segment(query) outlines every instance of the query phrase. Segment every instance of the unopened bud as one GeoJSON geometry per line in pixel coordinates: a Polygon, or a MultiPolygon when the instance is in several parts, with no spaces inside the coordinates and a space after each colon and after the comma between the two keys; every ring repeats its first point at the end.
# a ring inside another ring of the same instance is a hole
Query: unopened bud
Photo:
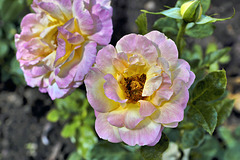
{"type": "Polygon", "coordinates": [[[188,2],[187,2],[182,5],[180,11],[182,17],[184,21],[190,23],[190,22],[194,22],[198,21],[201,17],[202,13],[202,7],[200,1],[201,0],[193,0],[188,2]]]}

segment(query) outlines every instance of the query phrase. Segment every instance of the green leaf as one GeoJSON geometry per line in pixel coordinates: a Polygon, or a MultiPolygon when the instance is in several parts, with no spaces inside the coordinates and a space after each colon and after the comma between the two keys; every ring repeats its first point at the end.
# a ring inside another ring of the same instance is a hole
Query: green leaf
{"type": "Polygon", "coordinates": [[[67,160],[82,160],[81,156],[82,157],[83,156],[79,155],[76,151],[74,152],[73,152],[68,156],[67,160]]]}
{"type": "Polygon", "coordinates": [[[1,0],[2,2],[0,12],[1,19],[4,21],[10,21],[14,20],[18,17],[20,12],[23,10],[24,6],[24,0],[16,0],[12,1],[6,0],[1,0]]]}
{"type": "Polygon", "coordinates": [[[91,160],[125,160],[140,160],[142,159],[141,156],[138,151],[133,152],[129,152],[119,144],[110,143],[106,141],[102,142],[100,142],[96,144],[94,148],[92,149],[91,154],[91,160]]]}
{"type": "Polygon", "coordinates": [[[5,41],[0,40],[0,49],[1,47],[0,52],[0,58],[4,58],[7,54],[9,50],[9,48],[7,42],[5,41]]]}
{"type": "Polygon", "coordinates": [[[144,34],[148,33],[147,26],[147,20],[146,13],[143,13],[139,15],[135,21],[136,25],[137,23],[139,33],[143,35],[146,35],[144,34]]]}
{"type": "Polygon", "coordinates": [[[65,138],[69,138],[70,137],[75,136],[76,131],[80,126],[81,128],[81,122],[79,121],[73,121],[75,122],[69,123],[64,125],[64,127],[61,132],[61,136],[65,138]]]}
{"type": "Polygon", "coordinates": [[[210,73],[203,79],[197,83],[193,91],[191,101],[189,102],[194,103],[199,101],[203,101],[206,102],[214,100],[220,97],[224,92],[226,87],[227,81],[226,76],[226,72],[223,70],[218,70],[220,71],[215,71],[210,73]]]}
{"type": "Polygon", "coordinates": [[[178,32],[177,28],[177,24],[175,19],[167,17],[163,17],[165,18],[160,18],[156,21],[154,22],[153,29],[157,30],[164,33],[169,37],[171,37],[176,36],[178,32]]]}
{"type": "Polygon", "coordinates": [[[83,92],[79,90],[75,90],[72,94],[63,99],[57,99],[54,101],[58,109],[63,110],[68,113],[74,113],[78,112],[83,108],[82,106],[85,99],[84,93],[83,92]]]}
{"type": "Polygon", "coordinates": [[[151,12],[144,10],[140,10],[145,13],[157,15],[161,14],[166,16],[167,17],[177,19],[182,19],[182,17],[180,13],[180,8],[172,8],[165,10],[161,12],[151,12]]]}
{"type": "Polygon", "coordinates": [[[217,44],[215,43],[210,43],[207,45],[206,54],[207,54],[217,51],[218,47],[217,49],[217,44]]]}
{"type": "Polygon", "coordinates": [[[212,134],[213,133],[215,128],[217,124],[217,113],[215,109],[212,105],[207,104],[206,102],[198,101],[195,105],[191,105],[190,110],[189,108],[188,114],[187,116],[195,121],[200,125],[210,134],[212,134]]]}
{"type": "Polygon", "coordinates": [[[84,125],[86,126],[83,126],[79,127],[80,135],[78,139],[77,148],[78,153],[81,155],[86,159],[90,156],[90,152],[94,146],[97,142],[98,140],[95,134],[95,132],[91,127],[84,125]]]}
{"type": "Polygon", "coordinates": [[[217,125],[219,125],[223,123],[230,115],[234,106],[234,100],[226,99],[225,99],[221,101],[220,102],[219,104],[215,106],[215,108],[218,114],[218,118],[217,125]]]}
{"type": "Polygon", "coordinates": [[[218,134],[223,141],[224,141],[228,148],[234,148],[237,143],[238,143],[234,138],[230,130],[227,128],[223,126],[222,126],[218,128],[218,134]]]}
{"type": "Polygon", "coordinates": [[[234,147],[226,150],[226,151],[224,155],[224,160],[239,160],[240,158],[240,151],[239,153],[240,149],[240,144],[238,144],[234,147]]]}
{"type": "Polygon", "coordinates": [[[203,129],[198,127],[193,128],[195,129],[189,130],[185,129],[183,132],[183,135],[181,140],[181,144],[183,148],[191,148],[199,146],[202,142],[204,138],[204,136],[205,134],[203,129]]]}
{"type": "Polygon", "coordinates": [[[203,65],[210,65],[220,60],[220,58],[221,58],[225,55],[230,52],[231,48],[230,47],[226,47],[226,48],[221,49],[213,52],[206,55],[203,61],[203,65]]]}
{"type": "Polygon", "coordinates": [[[145,160],[157,160],[161,159],[162,155],[163,152],[167,149],[169,144],[169,140],[167,136],[163,133],[162,132],[162,136],[159,142],[154,146],[145,146],[141,147],[140,151],[142,155],[145,160]]]}
{"type": "Polygon", "coordinates": [[[240,139],[240,126],[239,126],[235,129],[234,134],[239,141],[240,139]]]}
{"type": "Polygon", "coordinates": [[[211,0],[201,0],[201,3],[203,11],[202,11],[204,15],[206,13],[210,6],[211,2],[211,0]]]}
{"type": "Polygon", "coordinates": [[[201,16],[200,20],[195,23],[198,24],[202,24],[213,23],[219,21],[223,21],[233,18],[235,14],[235,10],[234,8],[234,12],[232,16],[231,17],[223,18],[214,18],[209,16],[203,15],[201,16]]]}
{"type": "Polygon", "coordinates": [[[215,27],[211,24],[204,24],[200,25],[194,25],[193,27],[189,28],[186,29],[186,34],[191,37],[196,38],[202,38],[207,37],[213,34],[214,28],[215,27]]]}
{"type": "Polygon", "coordinates": [[[211,160],[215,157],[216,157],[217,152],[220,150],[219,144],[220,145],[218,141],[215,137],[207,135],[206,135],[204,139],[204,141],[199,147],[195,148],[192,149],[190,155],[190,159],[197,160],[211,160]]]}
{"type": "Polygon", "coordinates": [[[54,109],[53,109],[49,111],[47,115],[47,120],[51,122],[57,122],[59,119],[59,114],[58,110],[54,109]]]}

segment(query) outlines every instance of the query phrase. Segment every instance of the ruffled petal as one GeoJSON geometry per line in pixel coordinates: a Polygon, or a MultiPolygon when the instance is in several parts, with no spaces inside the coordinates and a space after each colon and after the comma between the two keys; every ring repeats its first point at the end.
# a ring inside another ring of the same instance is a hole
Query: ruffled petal
{"type": "Polygon", "coordinates": [[[88,100],[91,105],[96,111],[101,112],[106,112],[111,111],[119,107],[120,105],[121,104],[110,99],[104,94],[104,90],[103,86],[105,82],[104,77],[103,79],[104,75],[99,69],[95,68],[92,68],[87,75],[84,81],[85,85],[86,85],[87,95],[88,100]]]}
{"type": "Polygon", "coordinates": [[[162,132],[164,128],[162,125],[161,128],[157,137],[152,143],[148,144],[148,146],[154,146],[158,143],[161,138],[162,134],[162,132]]]}
{"type": "Polygon", "coordinates": [[[155,142],[156,138],[158,138],[161,127],[161,124],[156,123],[151,120],[149,119],[151,118],[147,118],[139,124],[137,128],[133,130],[125,128],[126,127],[119,128],[119,133],[122,140],[127,144],[131,146],[135,146],[136,144],[141,146],[146,145],[153,144],[151,143],[155,142]]]}
{"type": "Polygon", "coordinates": [[[164,124],[168,124],[174,122],[179,122],[183,120],[184,114],[184,109],[186,108],[189,97],[189,95],[187,87],[184,86],[184,82],[178,84],[173,86],[173,90],[176,91],[175,86],[181,88],[181,90],[178,90],[176,94],[175,92],[174,94],[169,101],[165,103],[153,113],[151,117],[155,122],[164,124]]]}
{"type": "Polygon", "coordinates": [[[102,72],[106,74],[110,74],[115,75],[116,71],[113,65],[112,64],[113,59],[116,58],[117,58],[117,54],[115,48],[111,45],[109,45],[105,47],[100,50],[97,55],[96,60],[96,64],[99,69],[102,72]]]}
{"type": "Polygon", "coordinates": [[[110,112],[109,113],[107,119],[110,124],[117,127],[124,127],[124,121],[126,110],[123,110],[122,107],[119,107],[119,108],[110,112]]]}
{"type": "Polygon", "coordinates": [[[108,114],[106,113],[98,113],[98,115],[95,122],[95,127],[96,131],[100,138],[107,140],[114,143],[117,143],[122,141],[119,135],[118,128],[111,125],[109,123],[107,120],[107,118],[108,114]]]}
{"type": "Polygon", "coordinates": [[[142,55],[147,62],[152,65],[156,64],[158,55],[158,52],[156,48],[151,41],[144,37],[144,36],[134,34],[130,34],[123,37],[117,42],[116,47],[117,51],[119,52],[123,52],[129,54],[138,54],[142,55]]]}
{"type": "Polygon", "coordinates": [[[105,82],[103,87],[104,87],[105,94],[108,98],[120,103],[124,103],[127,102],[127,99],[124,99],[124,94],[117,81],[111,74],[108,74],[104,76],[104,79],[107,81],[105,82]]]}
{"type": "Polygon", "coordinates": [[[169,62],[170,68],[174,67],[176,65],[178,57],[178,52],[177,48],[173,40],[167,38],[164,34],[157,31],[152,31],[145,35],[145,37],[146,37],[154,43],[156,44],[160,51],[160,53],[159,57],[163,57],[165,59],[169,62]]]}
{"type": "Polygon", "coordinates": [[[139,112],[142,117],[146,117],[149,116],[156,111],[156,107],[150,102],[143,100],[138,101],[140,102],[140,108],[139,112]]]}
{"type": "Polygon", "coordinates": [[[145,118],[141,116],[139,110],[139,104],[130,104],[132,103],[126,105],[128,106],[126,106],[127,110],[125,115],[125,119],[124,123],[126,128],[131,129],[133,129],[145,118]]]}
{"type": "Polygon", "coordinates": [[[152,66],[154,67],[151,67],[147,73],[146,77],[147,77],[144,87],[143,91],[142,96],[150,96],[158,89],[162,82],[162,78],[161,73],[162,72],[161,68],[157,66],[152,66]]]}

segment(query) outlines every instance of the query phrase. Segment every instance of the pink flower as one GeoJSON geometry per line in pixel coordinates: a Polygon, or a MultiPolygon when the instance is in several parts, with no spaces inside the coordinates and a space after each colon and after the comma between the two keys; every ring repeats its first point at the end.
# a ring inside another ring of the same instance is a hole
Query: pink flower
{"type": "Polygon", "coordinates": [[[24,17],[21,23],[22,32],[15,35],[15,41],[17,49],[17,59],[20,63],[20,66],[24,73],[27,84],[32,87],[38,86],[41,92],[48,92],[52,99],[61,98],[71,93],[73,90],[81,85],[85,76],[95,61],[97,49],[96,50],[97,45],[107,45],[110,41],[112,33],[112,22],[111,18],[112,14],[112,8],[110,5],[110,0],[34,0],[32,6],[33,10],[37,13],[30,13],[24,17]]]}
{"type": "Polygon", "coordinates": [[[184,113],[189,97],[188,89],[194,81],[195,77],[194,73],[190,71],[190,66],[186,61],[178,58],[178,52],[175,43],[163,34],[157,31],[153,31],[143,36],[134,34],[127,35],[118,41],[115,48],[111,45],[106,46],[98,52],[96,59],[96,65],[92,68],[84,81],[86,85],[88,99],[95,111],[96,117],[95,128],[98,135],[102,138],[115,143],[122,141],[129,145],[146,145],[153,146],[160,140],[162,131],[164,127],[176,127],[179,121],[183,121],[184,113]]]}

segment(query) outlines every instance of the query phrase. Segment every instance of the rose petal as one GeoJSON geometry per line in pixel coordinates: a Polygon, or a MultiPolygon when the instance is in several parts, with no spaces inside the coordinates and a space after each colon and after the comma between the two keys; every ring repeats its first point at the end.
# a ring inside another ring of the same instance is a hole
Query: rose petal
{"type": "Polygon", "coordinates": [[[117,58],[117,54],[115,48],[111,45],[109,45],[105,47],[100,50],[97,55],[96,60],[96,64],[99,69],[100,70],[104,73],[106,74],[110,73],[109,74],[115,75],[116,70],[115,69],[113,65],[112,64],[113,59],[116,58],[117,58]]]}
{"type": "Polygon", "coordinates": [[[155,142],[156,138],[158,138],[161,127],[161,125],[154,122],[148,118],[145,119],[145,120],[140,123],[138,128],[133,130],[125,128],[126,127],[119,128],[119,133],[122,140],[127,144],[131,146],[138,145],[142,146],[143,145],[148,145],[154,142],[155,142]]]}
{"type": "Polygon", "coordinates": [[[135,128],[135,127],[145,118],[141,116],[139,112],[139,104],[135,103],[137,104],[134,104],[130,103],[129,105],[128,103],[126,107],[127,109],[125,116],[125,119],[124,123],[126,128],[131,129],[135,128]]]}
{"type": "Polygon", "coordinates": [[[120,104],[110,99],[104,94],[104,90],[103,86],[105,82],[104,78],[104,74],[96,68],[92,68],[89,72],[84,81],[86,86],[87,93],[87,97],[89,102],[93,108],[99,112],[107,112],[112,110],[118,108],[120,104]]]}
{"type": "Polygon", "coordinates": [[[152,66],[154,67],[151,67],[147,73],[146,77],[147,77],[144,87],[143,91],[142,96],[150,96],[158,89],[162,82],[161,70],[160,67],[156,66],[152,66]]]}
{"type": "Polygon", "coordinates": [[[142,117],[146,117],[151,115],[156,109],[154,105],[150,102],[143,100],[138,101],[140,102],[140,108],[139,112],[142,117]]]}
{"type": "Polygon", "coordinates": [[[123,127],[124,125],[124,121],[126,110],[123,110],[122,107],[119,107],[119,108],[115,110],[110,112],[108,115],[107,119],[110,124],[117,127],[123,127]]]}
{"type": "Polygon", "coordinates": [[[107,140],[114,143],[117,143],[122,141],[119,135],[118,128],[111,125],[109,123],[107,120],[107,118],[108,114],[106,113],[99,113],[96,119],[95,123],[95,127],[96,131],[100,138],[107,140]]]}
{"type": "Polygon", "coordinates": [[[172,40],[167,38],[164,34],[157,31],[152,31],[145,35],[145,37],[146,37],[150,40],[157,45],[160,51],[160,55],[158,56],[165,58],[169,63],[171,69],[177,62],[178,56],[178,52],[177,48],[175,44],[172,40]]]}
{"type": "Polygon", "coordinates": [[[106,81],[104,84],[104,90],[105,94],[108,98],[113,100],[117,102],[123,103],[127,102],[127,99],[124,99],[124,94],[117,81],[111,74],[108,74],[104,76],[104,78],[106,81]]]}

